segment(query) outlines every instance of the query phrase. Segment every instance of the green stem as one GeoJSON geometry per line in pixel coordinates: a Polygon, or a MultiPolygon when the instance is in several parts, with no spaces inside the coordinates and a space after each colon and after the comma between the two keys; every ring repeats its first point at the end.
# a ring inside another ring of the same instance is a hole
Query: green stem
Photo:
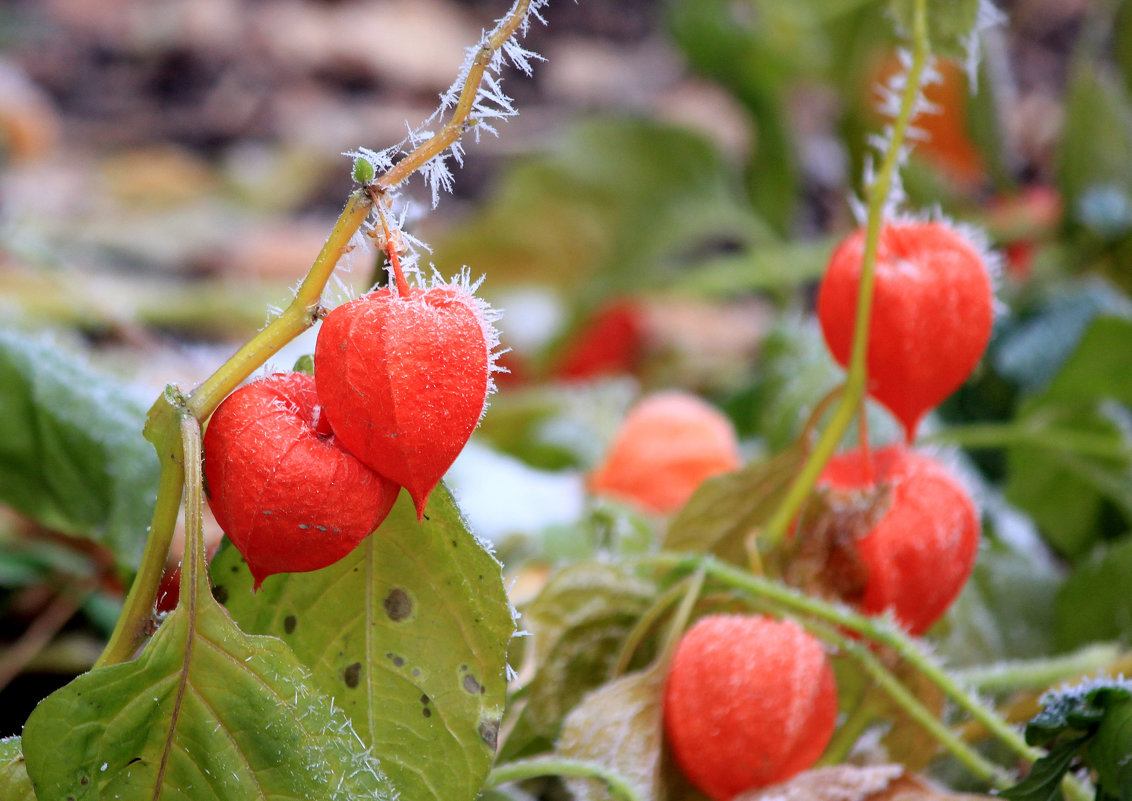
{"type": "Polygon", "coordinates": [[[241,348],[214,373],[192,392],[187,405],[198,421],[205,421],[224,398],[271,356],[317,321],[321,315],[321,294],[340,257],[347,251],[351,239],[367,218],[372,208],[372,201],[364,190],[357,190],[351,194],[347,203],[313,265],[287,309],[241,348]]]}
{"type": "Polygon", "coordinates": [[[814,767],[827,767],[840,764],[845,760],[854,745],[873,721],[875,717],[875,711],[874,704],[870,703],[867,697],[862,696],[843,722],[838,726],[825,751],[814,767]]]}
{"type": "Polygon", "coordinates": [[[642,801],[635,788],[620,774],[595,763],[554,757],[542,757],[508,763],[494,768],[488,775],[483,789],[489,789],[507,783],[543,776],[555,776],[592,779],[603,781],[613,795],[625,801],[642,801]]]}
{"type": "Polygon", "coordinates": [[[875,280],[875,267],[885,207],[899,163],[902,146],[913,114],[930,51],[925,0],[916,0],[914,13],[912,61],[888,149],[873,183],[870,187],[864,255],[862,262],[852,350],[844,392],[825,430],[773,516],[762,533],[766,546],[773,547],[781,541],[812,491],[823,469],[847,431],[863,399],[867,385],[867,354],[875,280]]]}
{"type": "Polygon", "coordinates": [[[203,484],[201,430],[200,422],[189,413],[182,417],[180,430],[185,461],[185,483],[184,490],[186,551],[182,570],[179,603],[187,604],[194,621],[198,607],[198,599],[205,597],[209,592],[209,583],[203,533],[203,484]]]}
{"type": "Polygon", "coordinates": [[[1121,652],[1119,646],[1113,643],[1095,643],[1069,654],[1030,660],[1002,662],[953,671],[953,675],[965,684],[985,692],[996,692],[1045,689],[1063,681],[1074,680],[1109,666],[1120,658],[1121,652]]]}
{"type": "Polygon", "coordinates": [[[648,558],[648,562],[661,568],[694,570],[702,566],[710,576],[723,583],[757,597],[772,601],[783,609],[813,617],[830,624],[857,632],[867,638],[892,648],[899,656],[936,685],[958,706],[985,726],[988,731],[1021,758],[1031,763],[1043,755],[1041,751],[1026,744],[1022,736],[993,710],[962,687],[945,671],[926,654],[913,638],[888,621],[863,615],[804,594],[779,583],[747,573],[710,556],[695,556],[661,553],[648,558]]]}
{"type": "Polygon", "coordinates": [[[946,429],[925,438],[925,442],[940,442],[971,449],[990,448],[999,448],[1016,445],[1027,445],[1052,450],[1069,452],[1084,456],[1113,459],[1127,459],[1132,455],[1127,447],[1118,437],[1081,431],[1061,430],[1054,428],[1040,428],[1014,423],[989,423],[968,425],[946,429]]]}
{"type": "Polygon", "coordinates": [[[469,121],[483,76],[494,55],[517,30],[526,16],[531,0],[517,0],[508,15],[503,18],[481,46],[468,70],[462,90],[449,121],[430,138],[401,160],[371,185],[381,190],[395,187],[455,142],[474,122],[469,121]]]}
{"type": "Polygon", "coordinates": [[[624,640],[621,648],[610,674],[611,679],[622,675],[627,669],[631,659],[637,648],[655,624],[664,614],[668,608],[687,595],[689,588],[694,580],[693,576],[688,576],[670,587],[654,600],[650,606],[639,618],[624,640]]]}
{"type": "Polygon", "coordinates": [[[1009,773],[983,757],[965,743],[916,698],[900,680],[880,662],[867,647],[840,634],[833,627],[804,620],[804,625],[822,639],[832,644],[859,664],[864,670],[900,707],[906,714],[920,725],[976,778],[992,785],[997,789],[1004,789],[1015,783],[1009,773]]]}
{"type": "Polygon", "coordinates": [[[153,615],[157,593],[162,579],[179,513],[184,479],[184,460],[179,427],[185,399],[171,386],[155,403],[148,413],[145,436],[155,446],[160,462],[158,491],[147,540],[139,570],[125,600],[124,605],[106,646],[95,663],[95,668],[130,660],[146,636],[145,624],[153,615]]]}

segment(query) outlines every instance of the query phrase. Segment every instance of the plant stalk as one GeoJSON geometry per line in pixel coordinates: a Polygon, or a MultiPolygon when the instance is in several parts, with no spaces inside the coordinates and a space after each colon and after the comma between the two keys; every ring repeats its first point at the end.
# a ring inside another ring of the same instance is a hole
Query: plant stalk
{"type": "Polygon", "coordinates": [[[870,187],[865,245],[861,271],[852,350],[844,391],[828,425],[773,516],[764,529],[763,540],[771,548],[780,542],[810,495],[823,469],[847,431],[863,400],[867,386],[867,354],[875,280],[875,271],[880,235],[886,204],[899,163],[902,146],[913,114],[930,53],[926,6],[928,0],[916,0],[912,36],[912,60],[897,117],[893,125],[891,141],[875,179],[870,187]]]}

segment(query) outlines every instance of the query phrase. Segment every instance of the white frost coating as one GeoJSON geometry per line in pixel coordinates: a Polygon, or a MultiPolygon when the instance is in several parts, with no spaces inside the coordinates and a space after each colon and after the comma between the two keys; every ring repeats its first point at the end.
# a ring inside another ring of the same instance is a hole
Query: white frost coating
{"type": "MultiPolygon", "coordinates": [[[[543,60],[542,56],[519,45],[515,38],[526,36],[532,18],[546,24],[540,12],[550,0],[532,0],[515,34],[492,53],[472,104],[472,110],[466,124],[478,141],[481,129],[496,135],[497,131],[490,121],[507,119],[517,115],[512,99],[502,90],[500,74],[505,66],[511,65],[528,76],[532,74],[532,61],[543,60]]],[[[468,48],[456,78],[449,88],[439,95],[440,104],[417,129],[407,125],[407,134],[401,142],[379,152],[365,147],[343,154],[349,157],[365,159],[373,166],[375,176],[387,172],[399,156],[406,154],[433,135],[428,126],[439,123],[443,115],[456,106],[476,58],[488,44],[493,31],[481,31],[480,42],[468,48]]],[[[437,205],[441,191],[451,192],[453,177],[448,162],[449,157],[462,164],[463,146],[457,141],[423,165],[419,171],[430,190],[433,208],[437,205]]],[[[497,28],[508,19],[508,15],[497,21],[497,28]]]]}
{"type": "Polygon", "coordinates": [[[968,80],[973,92],[977,92],[978,84],[978,68],[981,49],[979,45],[982,34],[988,30],[1000,26],[1005,21],[1006,17],[990,0],[980,0],[976,14],[976,22],[965,43],[966,55],[965,64],[968,80]]]}

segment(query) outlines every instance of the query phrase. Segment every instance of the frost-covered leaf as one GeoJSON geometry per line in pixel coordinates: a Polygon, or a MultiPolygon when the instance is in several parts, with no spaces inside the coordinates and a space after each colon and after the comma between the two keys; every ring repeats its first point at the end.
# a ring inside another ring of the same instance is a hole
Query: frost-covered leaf
{"type": "Polygon", "coordinates": [[[677,514],[668,531],[664,545],[665,549],[681,551],[710,552],[732,563],[746,564],[748,560],[747,541],[774,512],[805,458],[804,449],[795,446],[766,461],[753,463],[738,471],[714,477],[704,482],[677,514]]]}
{"type": "Polygon", "coordinates": [[[1132,619],[1132,596],[1127,589],[1132,586],[1132,536],[1127,536],[1117,541],[1099,546],[1090,557],[1079,562],[1074,572],[1064,584],[1056,597],[1052,633],[1059,648],[1068,649],[1098,641],[1117,640],[1126,636],[1128,629],[1128,621],[1132,619]]]}
{"type": "Polygon", "coordinates": [[[524,625],[533,632],[532,657],[536,667],[535,677],[527,687],[527,701],[523,711],[524,723],[540,736],[552,739],[557,736],[563,718],[588,691],[604,683],[627,633],[655,596],[656,587],[617,564],[592,561],[571,565],[555,575],[524,611],[524,625]]]}
{"type": "Polygon", "coordinates": [[[1043,709],[1026,727],[1025,735],[1027,743],[1047,747],[1048,755],[1036,762],[1027,780],[999,794],[1014,801],[1038,801],[1057,798],[1056,786],[1078,757],[1091,768],[1096,777],[1097,801],[1129,801],[1132,797],[1132,762],[1127,758],[1132,752],[1132,685],[1127,680],[1098,678],[1046,694],[1042,699],[1043,709]]]}
{"type": "Polygon", "coordinates": [[[1003,542],[984,538],[974,570],[964,589],[935,632],[939,650],[951,665],[970,665],[1012,659],[1035,658],[1052,652],[1054,637],[1054,599],[1064,579],[1063,573],[1047,555],[1030,553],[1003,542]]]}
{"type": "Polygon", "coordinates": [[[16,737],[0,739],[0,798],[4,801],[37,801],[28,776],[21,748],[21,737],[16,737]]]}
{"type": "Polygon", "coordinates": [[[197,600],[196,614],[185,602],[170,614],[136,660],[87,672],[39,704],[24,727],[23,741],[28,771],[39,799],[151,801],[179,798],[207,801],[342,799],[391,799],[393,794],[344,714],[316,689],[308,671],[300,665],[286,645],[273,638],[248,636],[237,629],[222,608],[206,594],[197,600]]]}
{"type": "Polygon", "coordinates": [[[1035,444],[1021,443],[1007,450],[1009,473],[1006,489],[1007,499],[1028,513],[1058,550],[1074,556],[1084,553],[1100,534],[1098,526],[1104,502],[1112,503],[1128,522],[1132,522],[1132,373],[1125,364],[1132,345],[1132,319],[1102,315],[1092,322],[1073,354],[1063,365],[1044,391],[1022,403],[1015,425],[1032,431],[1035,444]]]}
{"type": "MultiPolygon", "coordinates": [[[[665,672],[661,667],[653,666],[643,671],[623,676],[603,685],[586,696],[565,718],[556,751],[562,756],[595,763],[621,774],[634,788],[640,801],[657,801],[663,797],[661,786],[662,730],[662,700],[665,672]]],[[[578,801],[610,801],[613,797],[605,784],[595,780],[578,779],[567,782],[574,796],[578,801]]]]}
{"type": "Polygon", "coordinates": [[[404,492],[385,522],[350,555],[335,564],[316,572],[270,576],[254,596],[248,568],[234,549],[227,548],[212,561],[215,590],[244,630],[280,636],[314,675],[314,684],[342,707],[402,798],[418,801],[470,801],[477,795],[493,760],[506,691],[506,649],[515,627],[503,584],[500,565],[468,531],[446,487],[434,489],[420,525],[404,492]]]}
{"type": "Polygon", "coordinates": [[[122,386],[45,340],[9,330],[0,330],[0,500],[47,527],[73,536],[89,538],[109,548],[122,569],[133,570],[141,557],[156,493],[158,462],[152,449],[141,435],[146,411],[122,386]]]}
{"type": "Polygon", "coordinates": [[[1074,352],[1092,322],[1100,315],[1132,317],[1132,301],[1109,284],[1094,280],[1082,285],[1058,285],[1051,290],[1049,296],[1020,321],[1008,319],[1003,331],[996,334],[991,357],[995,370],[1029,392],[1036,393],[1044,389],[1074,352]]]}

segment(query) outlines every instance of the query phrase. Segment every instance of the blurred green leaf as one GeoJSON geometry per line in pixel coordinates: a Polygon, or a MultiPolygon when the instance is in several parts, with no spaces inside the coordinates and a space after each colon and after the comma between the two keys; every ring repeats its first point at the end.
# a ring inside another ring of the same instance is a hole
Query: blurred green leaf
{"type": "Polygon", "coordinates": [[[1070,216],[1106,238],[1125,232],[1132,220],[1124,220],[1121,229],[1114,230],[1113,223],[1124,219],[1122,210],[1132,194],[1132,105],[1126,92],[1116,79],[1086,58],[1080,58],[1070,77],[1058,163],[1058,186],[1070,216]],[[1112,199],[1106,202],[1104,192],[1112,199]]]}
{"type": "Polygon", "coordinates": [[[939,650],[951,665],[968,665],[1036,657],[1053,652],[1054,598],[1064,578],[1048,556],[1018,550],[999,540],[984,538],[972,576],[936,631],[939,650]]]}
{"type": "Polygon", "coordinates": [[[25,762],[22,754],[20,737],[0,738],[0,799],[7,801],[37,801],[30,781],[27,774],[25,762]]]}
{"type": "MultiPolygon", "coordinates": [[[[586,696],[565,718],[556,751],[562,756],[592,762],[611,769],[626,779],[634,787],[641,801],[655,801],[663,796],[660,785],[663,748],[662,698],[666,672],[663,667],[654,665],[643,671],[622,676],[598,688],[586,696]]],[[[567,782],[578,801],[610,801],[614,798],[604,783],[580,779],[567,782]]]]}
{"type": "Polygon", "coordinates": [[[1069,650],[1091,642],[1125,638],[1132,627],[1132,597],[1127,590],[1132,584],[1132,536],[1128,536],[1113,544],[1098,546],[1087,560],[1082,560],[1057,595],[1052,631],[1059,649],[1069,650]]]}
{"type": "Polygon", "coordinates": [[[1081,284],[1059,285],[1051,287],[1046,298],[1022,319],[1008,318],[992,345],[991,360],[996,371],[1031,393],[1045,388],[1076,349],[1093,320],[1102,315],[1132,317],[1132,301],[1109,284],[1099,281],[1091,281],[1081,284]]]}
{"type": "Polygon", "coordinates": [[[394,798],[375,761],[368,755],[341,711],[313,687],[311,677],[285,644],[274,638],[245,636],[211,596],[198,597],[195,616],[184,603],[168,616],[137,660],[88,672],[40,703],[29,718],[22,735],[28,770],[38,798],[83,801],[114,798],[132,799],[183,796],[199,801],[241,801],[268,797],[280,800],[394,798]]]}
{"type": "Polygon", "coordinates": [[[1009,474],[1005,491],[1008,500],[1030,514],[1054,546],[1070,556],[1084,553],[1101,534],[1099,527],[1104,502],[1113,504],[1127,523],[1132,523],[1132,372],[1125,365],[1132,348],[1132,319],[1102,316],[1094,319],[1076,349],[1042,393],[1025,401],[1019,409],[1015,426],[1030,433],[1035,444],[1018,443],[1007,450],[1009,474]]]}
{"type": "Polygon", "coordinates": [[[681,128],[644,121],[609,119],[590,121],[569,129],[561,142],[546,154],[524,158],[505,174],[489,201],[437,245],[435,259],[440,271],[454,272],[467,263],[474,270],[490,270],[494,280],[539,281],[581,288],[583,301],[647,287],[661,287],[714,257],[720,251],[746,251],[771,236],[750,209],[735,182],[733,170],[706,138],[681,128]]]}
{"type": "Polygon", "coordinates": [[[402,798],[443,801],[474,800],[493,761],[506,692],[506,647],[515,629],[498,562],[468,530],[447,489],[440,485],[432,492],[423,523],[418,524],[411,501],[404,492],[389,516],[351,555],[320,571],[270,576],[255,595],[247,566],[233,547],[220,552],[211,565],[215,589],[241,627],[252,633],[273,634],[291,646],[299,660],[313,672],[314,685],[342,708],[402,798]]]}
{"type": "Polygon", "coordinates": [[[824,274],[833,245],[831,241],[807,242],[773,243],[736,256],[723,255],[709,260],[696,270],[674,284],[677,288],[699,295],[732,298],[745,292],[795,290],[799,287],[817,280],[824,274]]]}
{"type": "Polygon", "coordinates": [[[747,543],[773,514],[805,460],[805,448],[796,445],[768,460],[752,463],[735,472],[719,475],[704,481],[677,514],[669,528],[663,545],[666,550],[699,552],[710,552],[729,562],[744,565],[749,563],[747,543]]]}
{"type": "Polygon", "coordinates": [[[43,339],[8,330],[0,330],[0,500],[46,527],[73,536],[89,538],[109,548],[122,570],[134,570],[141,556],[156,495],[158,464],[155,453],[141,435],[146,410],[120,385],[43,339]]]}
{"type": "Polygon", "coordinates": [[[776,452],[788,448],[797,438],[811,409],[843,379],[843,372],[830,356],[816,322],[795,317],[789,317],[777,324],[763,341],[760,362],[748,389],[723,406],[735,423],[740,436],[761,437],[769,451],[776,452]]]}

